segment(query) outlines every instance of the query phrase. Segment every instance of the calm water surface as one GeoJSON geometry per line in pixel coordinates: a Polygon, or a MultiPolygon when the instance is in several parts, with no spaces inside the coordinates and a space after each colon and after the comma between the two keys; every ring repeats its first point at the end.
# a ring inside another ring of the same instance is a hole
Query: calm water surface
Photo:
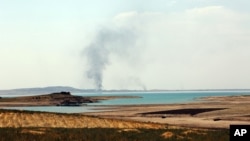
{"type": "Polygon", "coordinates": [[[97,111],[96,108],[98,108],[102,107],[102,105],[108,106],[109,105],[125,105],[146,104],[165,104],[180,103],[191,102],[196,100],[202,97],[215,96],[221,96],[242,95],[250,95],[250,91],[171,91],[173,92],[168,91],[166,92],[115,92],[95,93],[73,93],[73,95],[86,96],[137,96],[141,98],[135,98],[117,99],[107,100],[101,101],[97,103],[88,104],[88,106],[79,106],[81,107],[75,106],[70,107],[60,106],[50,106],[28,107],[11,107],[7,109],[18,109],[23,110],[40,111],[54,112],[65,113],[75,113],[90,112],[97,111]]]}

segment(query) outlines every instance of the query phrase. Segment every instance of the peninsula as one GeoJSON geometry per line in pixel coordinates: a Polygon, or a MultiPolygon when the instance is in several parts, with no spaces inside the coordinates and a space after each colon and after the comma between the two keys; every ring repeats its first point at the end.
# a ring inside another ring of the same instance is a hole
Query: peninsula
{"type": "Polygon", "coordinates": [[[25,106],[83,106],[87,104],[88,103],[95,103],[100,101],[101,100],[106,100],[120,98],[138,98],[140,97],[130,96],[92,96],[86,97],[73,95],[72,96],[70,92],[66,92],[62,91],[64,92],[59,92],[55,93],[40,95],[27,96],[11,97],[0,97],[0,107],[6,107],[25,106]]]}

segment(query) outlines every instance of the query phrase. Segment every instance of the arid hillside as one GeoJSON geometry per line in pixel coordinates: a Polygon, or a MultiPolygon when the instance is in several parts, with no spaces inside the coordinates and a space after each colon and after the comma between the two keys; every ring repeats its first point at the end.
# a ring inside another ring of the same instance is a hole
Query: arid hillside
{"type": "Polygon", "coordinates": [[[138,122],[125,120],[111,119],[107,119],[77,114],[58,114],[54,113],[34,112],[19,111],[11,110],[0,110],[0,127],[54,127],[75,128],[97,128],[95,127],[104,128],[147,128],[147,129],[151,128],[156,129],[160,128],[164,128],[165,126],[163,125],[151,123],[138,122]]]}

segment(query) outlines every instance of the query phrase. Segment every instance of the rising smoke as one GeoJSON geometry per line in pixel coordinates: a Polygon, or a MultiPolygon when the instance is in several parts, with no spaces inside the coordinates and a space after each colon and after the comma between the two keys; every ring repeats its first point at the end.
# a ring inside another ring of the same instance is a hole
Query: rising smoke
{"type": "Polygon", "coordinates": [[[110,63],[109,55],[112,53],[117,54],[122,53],[126,53],[129,48],[133,48],[135,44],[136,38],[135,34],[131,29],[119,28],[113,29],[104,28],[99,31],[91,44],[85,48],[84,53],[86,54],[89,67],[86,73],[88,78],[93,80],[96,88],[96,90],[101,91],[103,86],[102,84],[103,82],[103,72],[108,64],[110,63]]]}

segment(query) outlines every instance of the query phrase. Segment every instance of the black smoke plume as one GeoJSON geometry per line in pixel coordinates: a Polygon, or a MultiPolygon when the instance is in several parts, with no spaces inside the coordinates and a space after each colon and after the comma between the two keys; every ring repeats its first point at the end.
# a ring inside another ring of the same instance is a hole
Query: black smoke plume
{"type": "Polygon", "coordinates": [[[102,82],[103,84],[103,73],[105,69],[110,62],[109,55],[112,53],[119,55],[126,53],[129,48],[133,48],[135,44],[136,38],[135,34],[134,33],[131,29],[119,28],[114,29],[114,28],[110,29],[106,28],[105,29],[101,29],[97,34],[92,43],[85,48],[84,53],[86,54],[89,67],[86,73],[88,78],[93,80],[96,88],[96,90],[101,91],[103,87],[102,82]]]}

